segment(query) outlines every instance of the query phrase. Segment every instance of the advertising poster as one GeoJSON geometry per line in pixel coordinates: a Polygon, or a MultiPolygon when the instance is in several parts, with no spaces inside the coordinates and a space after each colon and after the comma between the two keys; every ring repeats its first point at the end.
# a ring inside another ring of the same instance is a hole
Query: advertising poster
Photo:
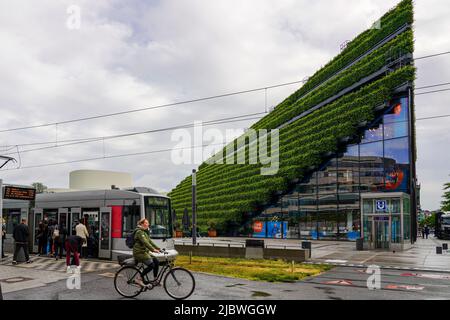
{"type": "Polygon", "coordinates": [[[258,238],[265,238],[266,236],[266,222],[262,221],[255,221],[253,224],[253,237],[258,238]]]}
{"type": "Polygon", "coordinates": [[[268,235],[266,235],[270,238],[277,238],[279,239],[288,237],[287,236],[287,228],[288,226],[286,221],[282,222],[269,222],[267,223],[268,235]]]}

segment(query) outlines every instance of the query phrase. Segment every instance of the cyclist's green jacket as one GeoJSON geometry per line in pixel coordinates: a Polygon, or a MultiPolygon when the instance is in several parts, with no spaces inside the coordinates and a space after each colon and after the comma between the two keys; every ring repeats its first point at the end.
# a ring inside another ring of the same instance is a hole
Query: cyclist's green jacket
{"type": "Polygon", "coordinates": [[[147,260],[152,258],[151,252],[155,249],[160,249],[150,238],[150,234],[149,230],[144,230],[140,228],[136,228],[134,239],[133,254],[134,258],[139,262],[143,262],[147,260]]]}

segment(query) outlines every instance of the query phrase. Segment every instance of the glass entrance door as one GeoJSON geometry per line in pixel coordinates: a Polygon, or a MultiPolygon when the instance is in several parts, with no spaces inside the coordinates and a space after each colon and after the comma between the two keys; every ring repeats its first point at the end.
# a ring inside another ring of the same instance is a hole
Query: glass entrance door
{"type": "Polygon", "coordinates": [[[377,249],[389,249],[390,245],[389,219],[389,217],[374,217],[374,225],[373,223],[374,231],[373,230],[374,238],[374,248],[377,249]]]}

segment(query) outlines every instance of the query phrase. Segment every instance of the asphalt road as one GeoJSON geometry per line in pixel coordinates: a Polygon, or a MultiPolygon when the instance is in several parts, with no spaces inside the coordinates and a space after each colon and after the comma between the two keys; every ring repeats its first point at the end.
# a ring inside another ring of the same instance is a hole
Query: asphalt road
{"type": "MultiPolygon", "coordinates": [[[[450,300],[450,273],[395,270],[381,269],[381,290],[368,290],[367,285],[367,280],[370,275],[365,273],[366,269],[347,267],[337,267],[319,276],[310,278],[294,283],[275,283],[257,282],[205,274],[195,273],[197,288],[189,300],[324,300],[431,300],[450,300]]],[[[14,300],[18,299],[29,300],[39,299],[44,300],[126,300],[115,292],[112,275],[115,269],[110,270],[104,270],[93,273],[82,274],[81,281],[81,289],[67,289],[66,280],[61,280],[36,288],[11,292],[3,295],[5,300],[14,300]]],[[[172,299],[165,293],[164,288],[160,287],[151,291],[143,293],[135,299],[140,300],[163,300],[172,299]]]]}

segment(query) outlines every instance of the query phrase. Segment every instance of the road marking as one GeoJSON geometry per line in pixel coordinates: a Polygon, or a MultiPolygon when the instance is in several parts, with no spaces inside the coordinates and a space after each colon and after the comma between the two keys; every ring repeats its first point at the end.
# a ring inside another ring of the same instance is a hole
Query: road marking
{"type": "Polygon", "coordinates": [[[407,273],[403,273],[405,274],[401,274],[401,276],[408,277],[414,277],[431,279],[448,280],[450,280],[450,276],[445,275],[429,274],[419,274],[407,273]]]}
{"type": "Polygon", "coordinates": [[[340,285],[349,286],[353,285],[352,281],[346,280],[336,280],[334,281],[330,281],[323,283],[325,284],[340,285]]]}
{"type": "Polygon", "coordinates": [[[326,262],[331,263],[345,264],[348,260],[326,260],[326,262]]]}
{"type": "Polygon", "coordinates": [[[390,285],[386,286],[386,289],[389,289],[394,290],[399,289],[414,290],[419,291],[424,289],[425,288],[420,286],[404,285],[390,285]]]}

